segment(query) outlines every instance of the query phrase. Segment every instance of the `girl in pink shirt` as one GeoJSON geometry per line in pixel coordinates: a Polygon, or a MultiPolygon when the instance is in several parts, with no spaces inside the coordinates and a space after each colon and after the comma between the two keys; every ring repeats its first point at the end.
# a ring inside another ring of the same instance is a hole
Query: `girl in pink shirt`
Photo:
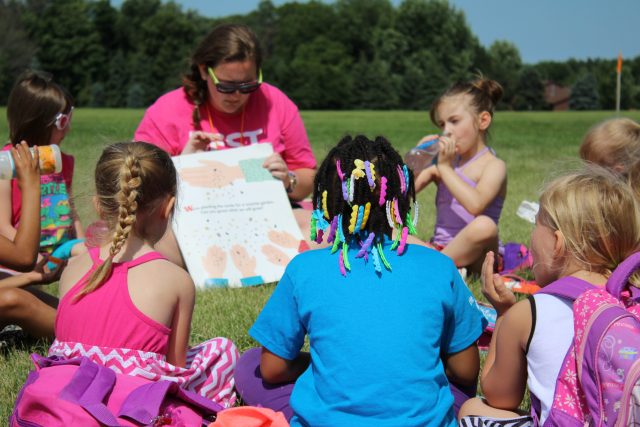
{"type": "Polygon", "coordinates": [[[71,260],[60,279],[60,302],[55,323],[56,338],[48,354],[69,358],[85,356],[118,372],[155,380],[165,379],[179,383],[181,387],[197,392],[225,406],[232,406],[235,400],[233,374],[238,354],[235,345],[226,338],[214,338],[192,348],[188,347],[195,296],[194,284],[187,272],[164,258],[154,247],[164,233],[171,218],[177,191],[176,170],[168,154],[153,145],[129,142],[111,145],[104,150],[96,168],[96,206],[101,218],[109,225],[111,241],[71,260]]]}

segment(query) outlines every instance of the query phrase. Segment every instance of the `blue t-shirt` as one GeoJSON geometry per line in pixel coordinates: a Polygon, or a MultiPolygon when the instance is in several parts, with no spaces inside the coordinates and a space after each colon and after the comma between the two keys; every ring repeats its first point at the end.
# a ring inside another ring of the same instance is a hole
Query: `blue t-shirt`
{"type": "Polygon", "coordinates": [[[384,246],[384,252],[394,271],[377,275],[371,262],[355,258],[355,249],[349,250],[351,270],[345,278],[339,273],[338,254],[333,255],[326,249],[308,251],[295,257],[287,267],[283,277],[249,332],[251,336],[273,353],[287,360],[295,359],[304,343],[305,334],[309,336],[311,365],[296,381],[290,401],[294,414],[290,425],[332,426],[456,426],[452,399],[440,354],[458,353],[475,342],[481,334],[486,321],[478,309],[474,298],[462,280],[452,261],[438,252],[421,246],[410,245],[401,257],[390,251],[388,241],[384,246]]]}

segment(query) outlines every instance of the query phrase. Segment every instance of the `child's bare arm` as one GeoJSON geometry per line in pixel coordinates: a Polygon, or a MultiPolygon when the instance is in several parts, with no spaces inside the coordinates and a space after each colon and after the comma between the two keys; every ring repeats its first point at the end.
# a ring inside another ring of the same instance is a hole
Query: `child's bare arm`
{"type": "Polygon", "coordinates": [[[478,349],[476,343],[472,343],[474,344],[459,352],[443,356],[443,360],[445,365],[446,374],[449,379],[454,381],[459,384],[469,386],[476,384],[480,368],[480,363],[478,349]]]}
{"type": "Polygon", "coordinates": [[[468,211],[473,215],[480,215],[487,207],[500,193],[506,180],[506,165],[502,160],[495,158],[485,166],[482,174],[475,188],[471,186],[461,178],[449,164],[438,164],[438,168],[441,178],[455,199],[468,211]]]}
{"type": "Polygon", "coordinates": [[[32,157],[27,145],[24,141],[11,150],[16,169],[16,173],[22,196],[21,216],[19,225],[13,241],[6,238],[0,238],[0,263],[10,268],[21,271],[28,271],[34,267],[38,253],[40,234],[40,178],[39,163],[37,150],[32,157]]]}
{"type": "Polygon", "coordinates": [[[172,325],[172,332],[169,339],[167,355],[167,361],[176,366],[185,367],[186,363],[186,355],[189,342],[191,327],[191,323],[195,302],[195,287],[191,279],[186,272],[182,271],[182,274],[179,274],[182,278],[177,285],[178,293],[178,300],[177,305],[174,311],[172,325]]]}
{"type": "Polygon", "coordinates": [[[10,180],[0,180],[0,235],[10,240],[13,240],[17,231],[11,223],[12,213],[11,183],[10,180]]]}
{"type": "Polygon", "coordinates": [[[425,188],[432,182],[436,182],[440,179],[440,175],[436,166],[433,165],[426,168],[419,173],[415,178],[415,191],[418,192],[425,188]]]}
{"type": "Polygon", "coordinates": [[[274,354],[267,349],[263,347],[261,355],[260,370],[263,378],[266,382],[273,383],[293,382],[306,370],[310,362],[310,354],[306,352],[300,352],[298,356],[292,360],[284,359],[274,354]]]}
{"type": "Polygon", "coordinates": [[[30,285],[35,285],[48,284],[59,280],[63,269],[65,265],[65,262],[56,262],[56,267],[52,270],[50,270],[46,267],[48,262],[53,260],[51,258],[43,257],[38,263],[33,271],[8,277],[4,279],[0,280],[0,289],[23,287],[30,285]]]}

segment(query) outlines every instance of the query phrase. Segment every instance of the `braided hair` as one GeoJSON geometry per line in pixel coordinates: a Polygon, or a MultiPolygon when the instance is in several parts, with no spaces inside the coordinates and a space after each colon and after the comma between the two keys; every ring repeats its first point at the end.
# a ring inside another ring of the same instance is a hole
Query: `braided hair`
{"type": "Polygon", "coordinates": [[[353,241],[361,246],[355,258],[372,256],[375,269],[379,274],[382,270],[381,265],[391,271],[391,267],[381,250],[385,237],[391,239],[395,228],[398,232],[390,249],[397,249],[399,255],[403,254],[406,244],[407,234],[415,234],[417,211],[411,219],[410,212],[415,196],[413,173],[404,163],[400,155],[384,137],[378,136],[373,141],[362,135],[354,137],[346,136],[330,151],[320,166],[315,178],[313,200],[314,209],[311,221],[311,239],[319,243],[327,233],[327,243],[333,243],[332,252],[336,252],[342,244],[342,252],[339,256],[339,267],[344,276],[350,267],[347,251],[353,241]]]}
{"type": "Polygon", "coordinates": [[[114,257],[118,254],[132,233],[145,237],[136,226],[137,217],[141,214],[153,211],[164,198],[175,196],[177,192],[177,173],[172,161],[166,152],[151,144],[140,142],[121,142],[106,147],[101,156],[96,167],[95,174],[97,201],[101,217],[106,221],[112,233],[111,245],[107,259],[92,273],[84,287],[77,295],[78,299],[100,287],[111,274],[114,257]]]}

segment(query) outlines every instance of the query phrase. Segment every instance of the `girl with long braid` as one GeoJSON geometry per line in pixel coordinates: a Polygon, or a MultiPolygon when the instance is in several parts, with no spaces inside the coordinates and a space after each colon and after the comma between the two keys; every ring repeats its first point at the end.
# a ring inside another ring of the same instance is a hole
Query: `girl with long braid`
{"type": "Polygon", "coordinates": [[[153,380],[167,379],[179,383],[181,387],[197,392],[225,406],[231,406],[235,401],[232,375],[238,354],[234,344],[226,338],[215,338],[188,349],[191,321],[195,299],[195,287],[187,272],[165,259],[154,247],[164,233],[171,218],[177,191],[176,171],[168,153],[150,144],[130,142],[113,144],[103,151],[95,171],[96,193],[95,204],[101,218],[108,224],[113,239],[104,245],[70,261],[60,281],[60,302],[55,323],[56,338],[48,353],[68,358],[85,356],[120,373],[141,376],[153,380]]]}
{"type": "Polygon", "coordinates": [[[432,249],[408,242],[408,235],[415,232],[414,177],[400,156],[384,138],[379,137],[372,141],[363,136],[344,138],[328,155],[320,167],[314,183],[312,238],[319,242],[326,238],[331,247],[304,252],[293,259],[249,333],[263,348],[250,350],[242,356],[236,369],[236,387],[244,402],[283,411],[293,425],[370,426],[392,426],[455,425],[454,400],[448,379],[473,389],[480,369],[476,341],[483,329],[483,318],[451,259],[432,249]],[[309,339],[310,353],[301,352],[306,335],[309,339]]]}

